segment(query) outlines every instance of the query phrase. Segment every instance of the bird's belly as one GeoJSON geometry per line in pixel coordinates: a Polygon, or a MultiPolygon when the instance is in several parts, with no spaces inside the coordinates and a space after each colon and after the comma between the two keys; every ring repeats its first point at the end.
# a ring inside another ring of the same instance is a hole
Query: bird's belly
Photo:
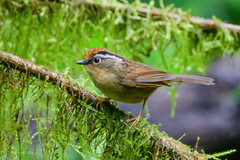
{"type": "Polygon", "coordinates": [[[100,89],[102,93],[110,98],[120,102],[129,103],[140,103],[145,99],[149,97],[157,88],[150,87],[146,88],[129,87],[121,84],[121,82],[117,79],[115,74],[109,74],[100,74],[103,76],[99,77],[94,77],[94,75],[91,75],[91,77],[96,87],[100,89]]]}
{"type": "Polygon", "coordinates": [[[145,99],[149,97],[156,89],[157,88],[142,88],[130,87],[122,86],[118,88],[115,87],[114,91],[112,88],[113,87],[105,86],[101,86],[99,87],[98,87],[102,92],[104,94],[110,98],[120,102],[129,103],[140,103],[145,99]]]}

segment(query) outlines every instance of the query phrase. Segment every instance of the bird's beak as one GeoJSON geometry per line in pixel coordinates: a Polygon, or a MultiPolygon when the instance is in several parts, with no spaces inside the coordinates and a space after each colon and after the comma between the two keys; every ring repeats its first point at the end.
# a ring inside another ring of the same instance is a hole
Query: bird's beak
{"type": "Polygon", "coordinates": [[[76,64],[84,65],[88,64],[88,61],[84,60],[80,60],[82,61],[78,61],[76,64]]]}

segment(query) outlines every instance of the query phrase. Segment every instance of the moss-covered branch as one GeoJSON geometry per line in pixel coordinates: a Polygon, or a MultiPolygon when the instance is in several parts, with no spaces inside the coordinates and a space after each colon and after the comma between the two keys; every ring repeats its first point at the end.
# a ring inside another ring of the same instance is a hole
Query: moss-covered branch
{"type": "Polygon", "coordinates": [[[0,59],[2,64],[6,64],[5,65],[16,69],[20,71],[30,75],[38,78],[47,82],[54,83],[52,84],[60,86],[63,88],[69,93],[77,97],[81,100],[83,100],[88,104],[93,102],[97,104],[101,101],[101,98],[99,98],[84,89],[78,85],[68,77],[58,73],[54,72],[49,69],[45,67],[38,66],[31,62],[27,60],[20,58],[19,57],[9,53],[3,52],[0,51],[1,55],[0,59]]]}
{"type": "Polygon", "coordinates": [[[240,26],[238,25],[228,23],[224,22],[220,22],[215,20],[210,19],[206,19],[199,17],[191,17],[190,15],[186,14],[182,14],[172,13],[168,11],[161,11],[155,8],[151,9],[147,8],[134,8],[128,5],[119,4],[107,2],[97,3],[93,1],[89,0],[83,2],[83,4],[87,5],[87,6],[91,7],[95,6],[96,7],[101,7],[105,9],[116,10],[123,10],[127,12],[137,11],[139,15],[144,16],[142,17],[147,17],[148,14],[150,14],[154,20],[161,20],[167,17],[171,19],[178,20],[189,21],[189,22],[202,28],[208,30],[215,30],[219,29],[224,28],[234,33],[238,33],[239,36],[240,34],[240,26]]]}
{"type": "MultiPolygon", "coordinates": [[[[133,140],[139,136],[145,135],[146,144],[151,148],[151,152],[152,158],[169,157],[169,156],[173,159],[206,159],[210,157],[209,155],[201,154],[196,151],[194,151],[187,146],[184,145],[178,141],[168,137],[165,133],[160,133],[154,125],[150,125],[146,120],[142,120],[139,125],[132,129],[133,130],[128,130],[129,125],[125,121],[126,118],[130,117],[129,114],[124,113],[110,104],[105,103],[102,104],[99,112],[103,112],[104,114],[108,114],[107,117],[112,117],[111,114],[116,113],[118,121],[116,123],[121,123],[120,127],[121,125],[125,126],[123,131],[125,135],[130,134],[133,140]]],[[[97,99],[97,97],[84,89],[76,83],[66,76],[52,71],[45,67],[38,66],[27,60],[22,59],[14,55],[4,52],[0,52],[0,63],[6,66],[20,71],[28,76],[33,76],[42,80],[47,83],[51,83],[58,86],[72,96],[74,96],[96,108],[96,102],[101,103],[100,99],[97,99]]],[[[106,146],[105,150],[114,150],[108,148],[114,146],[106,146]]],[[[141,140],[142,139],[137,140],[140,146],[141,140]]],[[[138,152],[144,152],[139,148],[138,152]]],[[[121,145],[128,145],[126,144],[118,144],[121,145]]]]}

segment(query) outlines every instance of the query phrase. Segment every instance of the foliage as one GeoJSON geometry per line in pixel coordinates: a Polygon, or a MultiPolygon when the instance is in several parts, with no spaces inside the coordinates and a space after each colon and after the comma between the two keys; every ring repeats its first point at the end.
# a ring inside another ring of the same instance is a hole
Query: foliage
{"type": "MultiPolygon", "coordinates": [[[[76,61],[81,60],[87,48],[98,47],[105,47],[125,57],[151,65],[156,68],[173,73],[183,73],[193,71],[205,72],[206,63],[216,56],[224,53],[233,54],[239,51],[239,41],[237,36],[224,29],[219,30],[215,33],[203,30],[197,26],[193,25],[186,21],[177,21],[164,17],[162,21],[154,21],[150,15],[143,17],[137,14],[137,10],[126,12],[119,9],[114,10],[105,10],[100,7],[92,7],[73,1],[54,2],[35,0],[2,0],[0,4],[0,49],[17,55],[23,58],[28,59],[36,64],[47,66],[52,69],[69,75],[83,86],[94,92],[99,93],[92,84],[82,67],[75,65],[76,61]]],[[[1,66],[0,83],[0,124],[1,128],[0,135],[0,157],[15,159],[23,159],[31,157],[49,159],[66,158],[68,147],[73,148],[75,154],[81,154],[83,158],[98,158],[103,159],[111,157],[126,159],[144,159],[156,156],[172,159],[175,155],[170,155],[167,149],[162,146],[162,152],[155,148],[151,140],[152,133],[157,133],[162,136],[168,136],[163,133],[157,132],[154,126],[147,127],[143,132],[132,132],[124,121],[118,118],[118,113],[111,109],[98,112],[83,102],[67,94],[59,88],[14,70],[1,66]],[[29,130],[33,125],[37,126],[35,131],[29,130]],[[41,153],[37,152],[41,148],[41,153]]],[[[132,4],[135,8],[146,7],[150,10],[153,6],[136,1],[132,4]]],[[[167,7],[160,9],[164,12],[175,12],[184,13],[174,8],[167,7]]],[[[144,126],[147,122],[143,120],[140,125],[144,126]]]]}

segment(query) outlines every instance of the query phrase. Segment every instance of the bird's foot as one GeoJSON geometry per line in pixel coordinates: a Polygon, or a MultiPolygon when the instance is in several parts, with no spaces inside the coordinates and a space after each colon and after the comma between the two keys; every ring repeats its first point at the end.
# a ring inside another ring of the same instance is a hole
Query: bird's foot
{"type": "Polygon", "coordinates": [[[108,103],[112,105],[112,104],[111,100],[110,102],[111,98],[98,96],[98,98],[97,96],[98,101],[96,105],[96,106],[97,111],[99,107],[102,103],[108,103]]]}
{"type": "Polygon", "coordinates": [[[134,121],[130,127],[129,129],[130,129],[135,126],[137,125],[140,120],[141,116],[137,116],[137,117],[127,120],[128,123],[132,121],[134,121]]]}

